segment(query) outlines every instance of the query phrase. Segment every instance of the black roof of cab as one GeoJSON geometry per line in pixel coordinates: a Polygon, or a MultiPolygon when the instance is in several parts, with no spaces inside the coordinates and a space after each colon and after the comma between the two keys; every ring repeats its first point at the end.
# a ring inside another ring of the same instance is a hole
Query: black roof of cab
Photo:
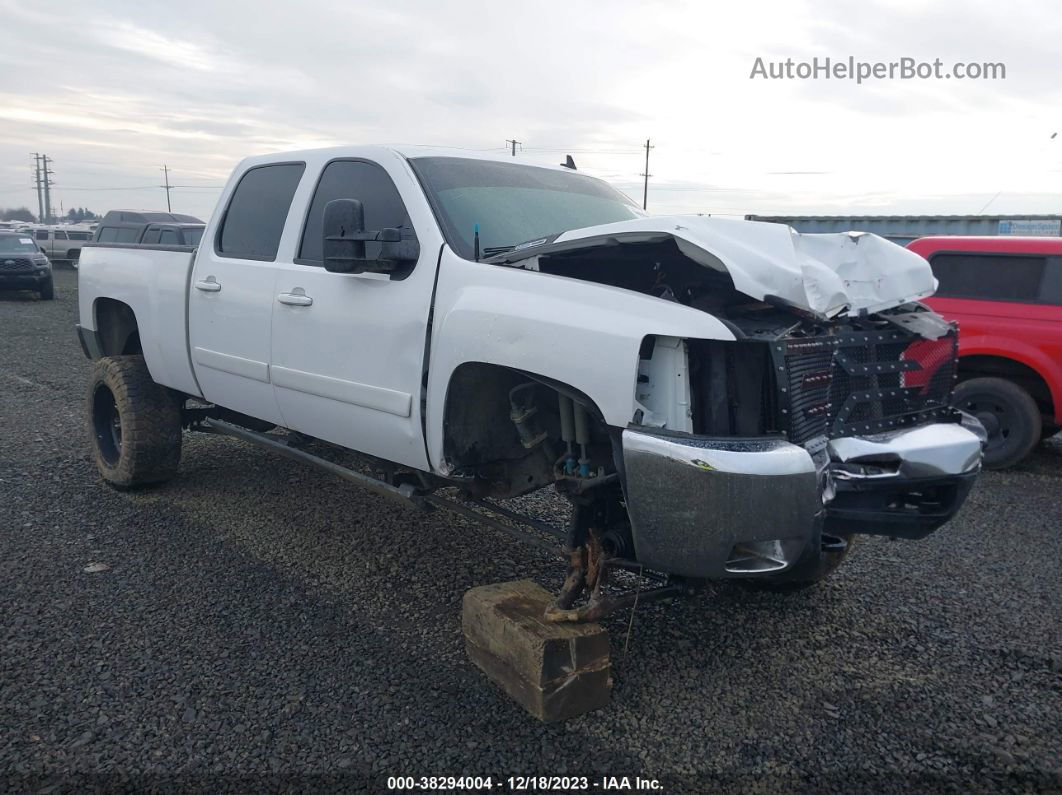
{"type": "Polygon", "coordinates": [[[107,212],[100,224],[130,223],[139,224],[155,222],[170,223],[181,223],[204,224],[202,220],[190,215],[166,212],[154,211],[112,210],[107,212]]]}
{"type": "Polygon", "coordinates": [[[198,244],[199,236],[194,235],[190,238],[185,234],[185,229],[193,232],[203,230],[205,225],[202,221],[193,216],[167,212],[151,211],[112,210],[99,222],[92,239],[96,243],[119,244],[158,243],[162,229],[176,231],[179,245],[184,245],[187,239],[191,239],[194,244],[198,244]],[[155,234],[151,235],[151,230],[156,230],[155,234]]]}

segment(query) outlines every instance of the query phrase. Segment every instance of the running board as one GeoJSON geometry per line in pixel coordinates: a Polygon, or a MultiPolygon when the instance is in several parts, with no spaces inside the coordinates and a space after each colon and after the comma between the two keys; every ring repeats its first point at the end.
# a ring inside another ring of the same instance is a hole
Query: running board
{"type": "MultiPolygon", "coordinates": [[[[498,521],[457,501],[434,494],[426,494],[410,484],[394,486],[384,481],[340,465],[291,446],[279,437],[251,430],[214,418],[204,420],[199,430],[234,437],[300,462],[306,463],[361,487],[396,500],[420,510],[443,509],[476,521],[555,554],[561,554],[561,547],[498,521]]],[[[482,500],[472,500],[473,504],[502,516],[510,520],[549,535],[556,535],[560,532],[544,523],[482,500]]]]}
{"type": "Polygon", "coordinates": [[[205,421],[204,430],[230,436],[242,440],[292,459],[309,464],[361,487],[382,495],[398,500],[408,505],[423,509],[422,499],[417,493],[417,489],[411,484],[396,486],[290,446],[277,437],[243,428],[220,420],[211,418],[205,421]]]}

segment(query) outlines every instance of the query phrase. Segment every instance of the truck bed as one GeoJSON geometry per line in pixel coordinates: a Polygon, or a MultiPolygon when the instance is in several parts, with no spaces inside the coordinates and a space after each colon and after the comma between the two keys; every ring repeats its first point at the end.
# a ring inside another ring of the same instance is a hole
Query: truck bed
{"type": "Polygon", "coordinates": [[[153,380],[191,395],[201,395],[188,354],[187,298],[193,262],[194,248],[143,244],[109,244],[89,243],[83,248],[78,276],[79,312],[83,328],[103,333],[107,330],[100,327],[100,302],[110,300],[123,302],[131,307],[136,317],[140,344],[153,380]]]}

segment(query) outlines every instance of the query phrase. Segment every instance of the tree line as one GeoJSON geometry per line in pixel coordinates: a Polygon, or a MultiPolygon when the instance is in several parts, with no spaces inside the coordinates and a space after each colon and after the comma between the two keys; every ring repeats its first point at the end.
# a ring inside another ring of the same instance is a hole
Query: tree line
{"type": "MultiPolygon", "coordinates": [[[[18,221],[30,223],[37,223],[37,218],[26,206],[16,208],[0,209],[0,221],[18,221]]],[[[86,208],[80,207],[71,209],[62,217],[57,216],[57,220],[65,221],[71,223],[100,220],[101,216],[86,208]]]]}

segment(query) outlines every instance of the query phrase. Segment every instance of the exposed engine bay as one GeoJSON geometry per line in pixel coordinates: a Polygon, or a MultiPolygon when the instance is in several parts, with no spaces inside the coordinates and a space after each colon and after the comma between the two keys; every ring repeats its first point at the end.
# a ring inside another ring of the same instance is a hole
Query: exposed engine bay
{"type": "Polygon", "coordinates": [[[737,290],[729,274],[698,265],[682,252],[675,240],[580,249],[520,260],[513,266],[629,289],[708,312],[728,325],[736,341],[646,337],[641,350],[636,391],[638,407],[631,422],[697,434],[733,436],[781,434],[801,443],[817,435],[839,435],[846,431],[873,432],[929,420],[945,409],[955,374],[956,329],[920,304],[906,303],[872,314],[866,312],[829,318],[770,296],[755,301],[737,290]]]}

